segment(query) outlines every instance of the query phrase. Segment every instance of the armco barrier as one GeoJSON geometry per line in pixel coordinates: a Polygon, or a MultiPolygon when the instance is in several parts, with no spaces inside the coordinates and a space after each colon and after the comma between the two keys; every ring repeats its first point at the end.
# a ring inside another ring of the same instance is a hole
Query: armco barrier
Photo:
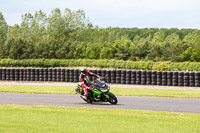
{"type": "MultiPolygon", "coordinates": [[[[130,70],[92,70],[90,71],[100,76],[107,77],[107,83],[120,84],[126,84],[147,85],[154,85],[173,86],[185,86],[196,87],[200,87],[200,72],[188,72],[166,71],[150,71],[130,70]]],[[[24,69],[4,68],[0,68],[0,81],[39,81],[60,82],[79,82],[79,77],[80,73],[79,69],[75,69],[53,68],[30,68],[24,69]]],[[[90,79],[93,81],[94,77],[90,79]]]]}

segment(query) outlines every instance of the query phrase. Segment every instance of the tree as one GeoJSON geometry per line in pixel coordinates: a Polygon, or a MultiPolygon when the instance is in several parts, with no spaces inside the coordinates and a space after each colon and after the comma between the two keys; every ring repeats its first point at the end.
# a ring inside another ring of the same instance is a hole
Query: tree
{"type": "Polygon", "coordinates": [[[164,39],[165,41],[165,35],[163,31],[161,30],[157,32],[156,32],[153,37],[149,45],[150,45],[150,47],[149,51],[148,56],[150,60],[158,61],[161,60],[162,54],[162,48],[163,44],[162,46],[164,39]]]}
{"type": "Polygon", "coordinates": [[[8,30],[8,26],[4,18],[2,13],[0,11],[0,58],[5,58],[4,54],[5,56],[4,52],[5,52],[4,46],[7,39],[8,30]]]}
{"type": "Polygon", "coordinates": [[[167,36],[167,37],[163,43],[162,51],[164,60],[179,61],[180,61],[180,55],[184,50],[183,48],[182,50],[181,44],[181,40],[179,39],[179,35],[178,35],[174,33],[170,34],[172,35],[167,36]]]}

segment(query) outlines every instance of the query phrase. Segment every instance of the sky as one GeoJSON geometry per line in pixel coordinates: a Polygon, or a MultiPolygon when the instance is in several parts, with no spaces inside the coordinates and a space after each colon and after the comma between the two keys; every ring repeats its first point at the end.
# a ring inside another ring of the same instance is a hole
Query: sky
{"type": "Polygon", "coordinates": [[[200,29],[200,0],[0,0],[0,11],[3,15],[8,25],[21,24],[21,16],[26,13],[30,13],[33,14],[37,11],[41,10],[48,15],[52,10],[56,8],[60,8],[63,13],[66,8],[68,8],[74,11],[79,9],[84,10],[86,15],[93,24],[103,28],[110,27],[131,28],[135,27],[140,28],[180,28],[178,29],[187,28],[200,29]]]}

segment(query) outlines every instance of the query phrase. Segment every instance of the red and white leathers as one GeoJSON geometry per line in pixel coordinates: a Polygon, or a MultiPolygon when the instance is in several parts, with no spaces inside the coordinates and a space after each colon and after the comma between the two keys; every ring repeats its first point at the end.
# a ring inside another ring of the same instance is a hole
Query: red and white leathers
{"type": "Polygon", "coordinates": [[[101,79],[102,77],[97,75],[93,73],[88,71],[86,74],[85,74],[81,72],[80,76],[79,77],[80,82],[82,83],[82,87],[84,91],[84,96],[88,97],[89,96],[88,91],[89,90],[91,90],[93,88],[91,87],[90,86],[91,83],[88,76],[94,76],[101,79]]]}

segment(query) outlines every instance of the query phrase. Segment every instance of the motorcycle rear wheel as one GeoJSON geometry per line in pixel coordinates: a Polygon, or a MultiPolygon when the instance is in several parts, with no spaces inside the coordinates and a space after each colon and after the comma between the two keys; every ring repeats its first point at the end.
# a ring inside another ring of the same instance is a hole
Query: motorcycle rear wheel
{"type": "Polygon", "coordinates": [[[111,93],[108,94],[109,98],[109,101],[108,99],[109,103],[113,104],[117,104],[118,101],[115,95],[111,93]]]}

